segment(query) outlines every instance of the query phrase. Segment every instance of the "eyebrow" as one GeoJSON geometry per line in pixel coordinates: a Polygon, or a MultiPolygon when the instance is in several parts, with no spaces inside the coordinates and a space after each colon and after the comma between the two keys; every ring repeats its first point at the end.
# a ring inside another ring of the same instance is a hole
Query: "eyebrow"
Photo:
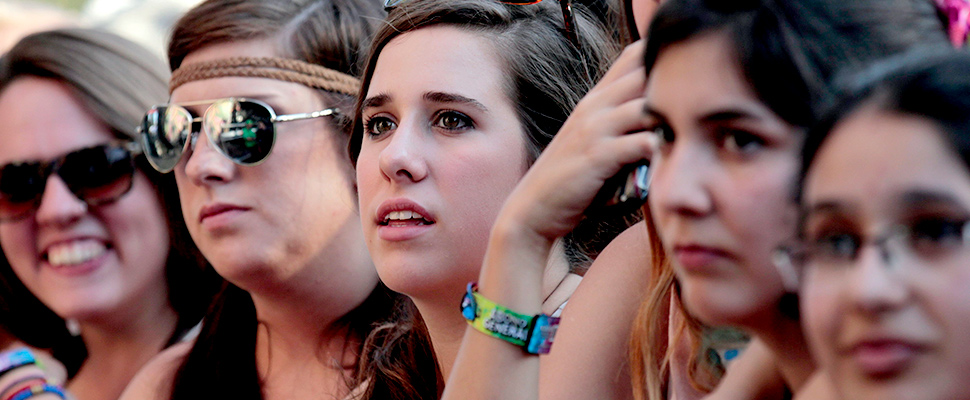
{"type": "Polygon", "coordinates": [[[361,111],[372,108],[380,107],[390,102],[392,99],[390,95],[382,93],[365,99],[361,105],[361,111]]]}
{"type": "Polygon", "coordinates": [[[476,108],[483,113],[487,113],[490,111],[483,104],[474,99],[463,96],[457,94],[440,92],[426,92],[422,97],[427,101],[438,103],[453,103],[464,104],[476,108]]]}
{"type": "Polygon", "coordinates": [[[902,194],[901,205],[910,207],[915,206],[919,206],[929,204],[948,204],[957,205],[961,204],[960,200],[951,194],[928,190],[917,190],[908,191],[902,194]]]}
{"type": "MultiPolygon", "coordinates": [[[[761,118],[758,114],[742,109],[724,109],[711,112],[702,116],[697,120],[702,124],[706,125],[743,120],[760,120],[761,118]]],[[[644,107],[642,111],[644,115],[656,118],[662,121],[666,121],[667,119],[664,113],[654,108],[649,103],[644,105],[644,107]]]]}

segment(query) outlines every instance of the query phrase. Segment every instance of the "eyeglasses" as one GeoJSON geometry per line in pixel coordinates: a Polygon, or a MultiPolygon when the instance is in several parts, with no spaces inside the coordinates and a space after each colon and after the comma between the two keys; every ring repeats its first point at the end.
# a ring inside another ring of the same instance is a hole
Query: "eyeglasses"
{"type": "Polygon", "coordinates": [[[878,249],[883,261],[887,266],[896,267],[901,264],[915,262],[931,265],[963,251],[970,247],[970,220],[957,220],[936,217],[920,219],[909,224],[897,225],[881,235],[869,240],[847,233],[826,234],[794,246],[780,248],[776,253],[775,263],[789,263],[799,271],[807,269],[834,270],[846,270],[857,262],[860,253],[865,246],[872,245],[878,249]]]}
{"type": "Polygon", "coordinates": [[[203,129],[210,144],[221,154],[239,165],[255,165],[263,161],[272,150],[276,137],[276,123],[339,115],[339,109],[331,108],[309,113],[279,115],[268,105],[258,100],[242,98],[226,98],[224,99],[176,104],[157,105],[147,112],[138,130],[149,163],[158,171],[164,173],[172,171],[189,145],[194,145],[198,133],[203,129]],[[184,106],[211,104],[201,117],[195,117],[184,106]]]}
{"type": "Polygon", "coordinates": [[[39,207],[45,188],[48,177],[52,174],[57,174],[73,194],[79,199],[92,206],[108,203],[117,200],[131,189],[135,168],[134,157],[142,151],[133,141],[122,144],[108,144],[79,149],[47,162],[34,161],[10,163],[0,167],[0,220],[9,221],[23,218],[35,211],[39,207]]]}
{"type": "MultiPolygon", "coordinates": [[[[571,0],[558,0],[562,10],[564,21],[564,33],[569,41],[579,48],[580,45],[575,28],[575,18],[571,6],[571,0]]],[[[513,5],[529,5],[541,2],[543,0],[499,0],[501,3],[513,5]]],[[[385,0],[384,7],[385,11],[389,11],[406,0],[385,0]]]]}

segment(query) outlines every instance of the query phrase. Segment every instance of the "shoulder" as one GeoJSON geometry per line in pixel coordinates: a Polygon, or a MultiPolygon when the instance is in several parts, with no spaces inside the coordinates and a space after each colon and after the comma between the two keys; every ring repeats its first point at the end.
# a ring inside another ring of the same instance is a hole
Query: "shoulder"
{"type": "Polygon", "coordinates": [[[166,400],[170,398],[175,375],[179,367],[186,358],[194,343],[192,340],[178,343],[164,350],[147,363],[135,376],[121,395],[120,400],[166,400]]]}

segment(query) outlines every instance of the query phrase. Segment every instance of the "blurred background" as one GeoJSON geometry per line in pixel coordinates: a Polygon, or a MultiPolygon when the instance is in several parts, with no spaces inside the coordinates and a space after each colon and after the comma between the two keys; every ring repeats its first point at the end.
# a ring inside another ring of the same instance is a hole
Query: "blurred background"
{"type": "Polygon", "coordinates": [[[165,50],[172,25],[182,13],[197,4],[200,0],[0,0],[0,53],[4,52],[23,36],[36,31],[66,26],[80,26],[102,28],[119,34],[141,44],[150,49],[164,59],[165,50]]]}

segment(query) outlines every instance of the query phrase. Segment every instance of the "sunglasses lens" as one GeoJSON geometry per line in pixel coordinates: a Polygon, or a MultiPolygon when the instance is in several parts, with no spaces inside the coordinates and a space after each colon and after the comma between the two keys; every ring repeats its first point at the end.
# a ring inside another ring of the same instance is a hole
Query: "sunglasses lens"
{"type": "Polygon", "coordinates": [[[226,156],[236,162],[243,165],[255,164],[263,160],[271,151],[275,137],[275,131],[272,111],[264,105],[255,102],[235,99],[224,99],[212,104],[206,112],[205,117],[206,132],[214,146],[226,156]]]}
{"type": "Polygon", "coordinates": [[[45,175],[39,163],[25,163],[21,164],[11,164],[3,166],[0,170],[0,219],[14,219],[27,214],[34,208],[42,194],[46,183],[45,175]]]}
{"type": "Polygon", "coordinates": [[[171,171],[178,162],[185,147],[185,142],[192,131],[192,115],[185,109],[178,106],[157,106],[149,110],[145,116],[141,126],[142,142],[146,156],[151,165],[157,170],[164,173],[171,171]]]}
{"type": "Polygon", "coordinates": [[[134,163],[129,151],[123,148],[114,146],[98,146],[77,151],[66,155],[58,173],[71,191],[79,198],[92,205],[101,204],[116,200],[130,190],[134,172],[134,163]]]}

